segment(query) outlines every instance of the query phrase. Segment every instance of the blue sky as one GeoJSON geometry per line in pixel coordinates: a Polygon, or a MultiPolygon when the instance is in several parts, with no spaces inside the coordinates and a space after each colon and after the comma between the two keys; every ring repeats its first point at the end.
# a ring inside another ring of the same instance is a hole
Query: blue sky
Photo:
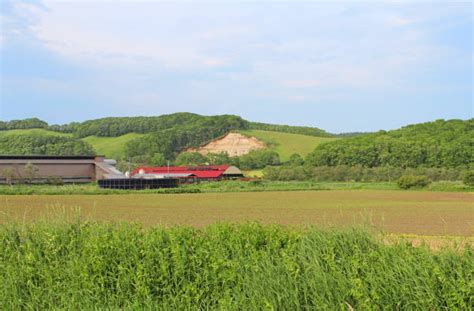
{"type": "Polygon", "coordinates": [[[333,132],[364,131],[395,128],[408,124],[444,118],[471,118],[473,114],[473,8],[471,2],[407,2],[403,1],[377,2],[229,2],[225,4],[216,2],[100,1],[10,1],[1,1],[0,72],[0,120],[6,120],[30,117],[38,117],[52,123],[63,123],[110,116],[158,115],[182,111],[188,111],[207,115],[222,114],[237,114],[249,120],[285,124],[316,126],[333,132]]]}

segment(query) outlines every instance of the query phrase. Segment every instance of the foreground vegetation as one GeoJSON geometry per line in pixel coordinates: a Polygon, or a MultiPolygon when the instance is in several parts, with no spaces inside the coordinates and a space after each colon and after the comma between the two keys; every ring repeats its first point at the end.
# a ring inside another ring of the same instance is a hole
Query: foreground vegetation
{"type": "Polygon", "coordinates": [[[406,242],[390,244],[364,230],[344,230],[322,231],[314,228],[296,229],[255,224],[239,225],[215,225],[201,229],[182,227],[142,229],[139,225],[124,224],[116,226],[96,223],[59,223],[26,225],[9,224],[0,226],[0,276],[2,283],[0,290],[0,306],[3,310],[22,309],[146,309],[150,308],[167,309],[295,310],[308,309],[410,309],[431,310],[435,309],[472,310],[473,304],[474,250],[467,244],[462,251],[448,248],[433,253],[427,246],[415,247],[406,242]]]}
{"type": "MultiPolygon", "coordinates": [[[[133,194],[139,193],[146,194],[154,194],[203,193],[234,192],[253,192],[276,191],[295,191],[328,190],[401,190],[396,182],[324,182],[302,181],[281,181],[254,180],[250,181],[236,181],[204,182],[196,184],[188,184],[182,185],[178,188],[166,189],[132,190],[123,190],[103,189],[98,187],[96,183],[84,184],[58,185],[48,185],[44,184],[40,185],[23,184],[11,185],[0,185],[0,195],[62,195],[73,194],[82,195],[133,194]]],[[[470,192],[474,192],[474,186],[470,186],[466,185],[461,182],[451,181],[432,182],[428,187],[414,190],[433,191],[470,192]]]]}

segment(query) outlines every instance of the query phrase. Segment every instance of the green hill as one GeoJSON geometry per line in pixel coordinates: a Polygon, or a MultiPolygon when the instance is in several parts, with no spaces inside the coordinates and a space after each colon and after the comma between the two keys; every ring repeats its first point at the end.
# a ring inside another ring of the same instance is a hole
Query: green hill
{"type": "Polygon", "coordinates": [[[372,167],[386,166],[401,167],[470,167],[474,161],[472,151],[474,132],[474,120],[442,120],[406,126],[400,129],[359,135],[340,139],[318,128],[278,125],[251,122],[234,115],[205,116],[189,113],[177,113],[154,117],[132,117],[108,118],[58,125],[49,125],[45,122],[35,118],[22,120],[0,121],[0,154],[83,154],[98,153],[121,160],[129,154],[135,161],[146,163],[153,158],[162,158],[173,161],[179,153],[190,147],[198,147],[231,131],[235,131],[255,137],[267,143],[271,150],[278,152],[282,161],[288,160],[291,154],[297,153],[306,158],[308,164],[316,166],[336,166],[340,165],[372,167]]]}
{"type": "Polygon", "coordinates": [[[395,167],[411,168],[426,167],[446,168],[467,167],[472,166],[474,162],[473,146],[474,142],[474,119],[468,120],[439,120],[406,126],[396,130],[384,131],[343,139],[318,146],[313,152],[308,155],[307,162],[315,166],[336,166],[340,165],[372,167],[390,166],[395,167]]]}
{"type": "Polygon", "coordinates": [[[338,138],[320,137],[310,136],[306,135],[262,130],[246,130],[241,132],[242,134],[255,137],[269,145],[270,149],[278,152],[282,161],[287,161],[292,154],[297,153],[304,157],[315,149],[320,143],[332,141],[338,138]]]}
{"type": "Polygon", "coordinates": [[[93,147],[97,154],[104,155],[109,158],[120,159],[126,157],[126,144],[132,140],[143,136],[145,134],[129,133],[124,135],[116,137],[107,137],[89,136],[82,139],[84,141],[88,143],[93,147]]]}
{"type": "MultiPolygon", "coordinates": [[[[272,147],[281,152],[283,158],[287,158],[294,149],[297,153],[307,154],[307,150],[292,146],[287,150],[281,146],[291,141],[293,145],[308,145],[314,147],[313,141],[300,143],[300,137],[311,136],[316,137],[328,137],[333,136],[317,128],[258,123],[245,120],[238,116],[228,115],[204,116],[192,113],[176,113],[167,115],[144,117],[112,117],[58,125],[50,125],[46,122],[35,118],[22,120],[0,121],[0,132],[10,137],[19,133],[31,135],[35,137],[60,137],[82,142],[94,147],[97,153],[120,159],[128,155],[140,162],[146,162],[154,157],[163,157],[168,160],[174,160],[179,153],[188,148],[201,146],[231,131],[254,131],[261,134],[265,131],[277,133],[299,134],[301,136],[288,136],[294,137],[295,143],[284,134],[270,139],[275,140],[272,147]]],[[[27,152],[31,149],[25,149],[20,146],[16,146],[14,141],[5,141],[4,145],[9,146],[7,152],[27,152]]]]}

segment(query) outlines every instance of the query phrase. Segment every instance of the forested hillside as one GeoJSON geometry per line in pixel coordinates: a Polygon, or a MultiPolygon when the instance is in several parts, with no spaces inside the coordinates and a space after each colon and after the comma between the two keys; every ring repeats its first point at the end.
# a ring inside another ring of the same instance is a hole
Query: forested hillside
{"type": "Polygon", "coordinates": [[[429,167],[467,167],[473,163],[474,130],[474,119],[464,120],[440,120],[420,124],[410,125],[397,130],[379,132],[335,141],[319,145],[306,159],[307,164],[315,166],[336,166],[341,165],[371,167],[389,166],[406,168],[429,167]]]}
{"type": "Polygon", "coordinates": [[[173,128],[184,127],[197,127],[201,125],[217,127],[221,126],[225,127],[232,123],[232,128],[248,128],[248,122],[237,116],[230,115],[210,116],[203,116],[191,113],[176,113],[172,114],[153,117],[112,117],[86,121],[82,123],[77,123],[65,128],[69,131],[72,127],[72,132],[79,137],[95,136],[104,137],[115,137],[130,133],[154,133],[173,128]]]}
{"type": "Polygon", "coordinates": [[[191,147],[197,147],[216,138],[221,136],[230,131],[246,128],[248,122],[236,116],[216,116],[214,117],[205,117],[189,122],[154,132],[129,142],[126,146],[126,153],[131,156],[152,156],[157,153],[161,154],[167,159],[174,159],[177,154],[184,149],[191,147]]]}
{"type": "Polygon", "coordinates": [[[71,137],[51,135],[31,134],[24,134],[20,135],[0,135],[0,154],[9,155],[94,155],[95,153],[94,149],[88,144],[82,140],[71,137]]]}
{"type": "MultiPolygon", "coordinates": [[[[42,143],[49,141],[48,148],[38,148],[30,144],[34,139],[30,138],[26,146],[16,145],[13,138],[8,139],[4,137],[1,148],[8,151],[8,154],[23,154],[35,151],[44,153],[46,149],[50,150],[51,144],[63,144],[66,139],[70,143],[75,142],[83,147],[75,149],[88,153],[92,148],[88,143],[94,146],[95,152],[109,153],[115,157],[122,158],[131,157],[144,164],[153,157],[174,160],[179,152],[189,147],[197,147],[223,135],[231,131],[239,131],[260,128],[264,128],[279,132],[306,134],[312,136],[329,136],[326,132],[316,128],[266,124],[247,121],[238,116],[231,115],[209,116],[203,116],[191,113],[175,113],[167,115],[148,117],[112,117],[60,125],[51,125],[37,118],[0,122],[0,132],[5,133],[14,130],[35,129],[45,130],[45,136],[55,136],[54,133],[63,134],[62,142],[56,139],[41,139],[42,143]],[[82,139],[87,144],[82,144],[78,139],[82,139]]],[[[22,137],[20,141],[26,141],[27,137],[22,137]]],[[[29,133],[21,133],[22,136],[29,135],[29,133]]],[[[66,148],[64,152],[71,151],[66,148]]],[[[41,133],[34,133],[42,136],[41,133]]]]}

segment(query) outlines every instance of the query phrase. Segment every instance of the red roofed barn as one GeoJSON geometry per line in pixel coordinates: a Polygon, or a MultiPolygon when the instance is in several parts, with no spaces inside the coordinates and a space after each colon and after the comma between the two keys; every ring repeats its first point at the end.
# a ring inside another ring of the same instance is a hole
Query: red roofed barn
{"type": "Polygon", "coordinates": [[[229,179],[243,177],[242,171],[238,168],[234,166],[224,165],[217,165],[215,166],[204,166],[182,167],[184,166],[176,167],[139,167],[132,172],[132,177],[153,178],[177,178],[190,181],[193,180],[214,180],[229,179]]]}

